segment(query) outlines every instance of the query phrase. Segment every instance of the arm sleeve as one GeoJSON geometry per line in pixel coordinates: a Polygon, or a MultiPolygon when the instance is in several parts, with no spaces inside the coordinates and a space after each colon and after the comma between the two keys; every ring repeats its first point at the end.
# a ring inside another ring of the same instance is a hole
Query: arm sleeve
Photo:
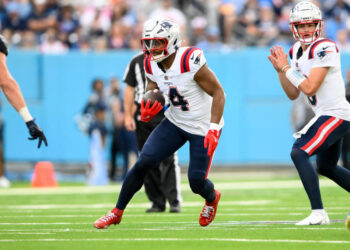
{"type": "Polygon", "coordinates": [[[340,55],[337,47],[335,43],[329,42],[323,42],[316,46],[314,51],[313,57],[314,55],[312,66],[313,68],[318,67],[332,67],[339,66],[340,64],[340,55]]]}
{"type": "Polygon", "coordinates": [[[7,57],[8,53],[8,48],[6,38],[5,40],[4,36],[0,35],[0,52],[6,55],[7,57]]]}

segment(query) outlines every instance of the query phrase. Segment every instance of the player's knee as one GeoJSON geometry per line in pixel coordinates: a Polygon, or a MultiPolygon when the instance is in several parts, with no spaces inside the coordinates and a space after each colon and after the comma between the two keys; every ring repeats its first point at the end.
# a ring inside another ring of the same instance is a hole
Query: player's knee
{"type": "Polygon", "coordinates": [[[202,189],[204,184],[204,180],[199,179],[189,178],[189,181],[190,187],[193,193],[199,194],[200,193],[202,189]]]}
{"type": "Polygon", "coordinates": [[[141,154],[139,158],[136,162],[134,166],[136,172],[137,171],[146,171],[159,163],[159,160],[149,156],[142,154],[141,154]]]}
{"type": "Polygon", "coordinates": [[[290,154],[291,158],[292,158],[293,162],[298,161],[298,160],[303,158],[307,159],[308,158],[308,154],[304,151],[298,148],[293,148],[290,154]]]}

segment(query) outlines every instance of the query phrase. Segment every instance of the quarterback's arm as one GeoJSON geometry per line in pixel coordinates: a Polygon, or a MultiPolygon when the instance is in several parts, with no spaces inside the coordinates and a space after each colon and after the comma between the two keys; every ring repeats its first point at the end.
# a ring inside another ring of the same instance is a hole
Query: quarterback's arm
{"type": "Polygon", "coordinates": [[[281,72],[278,72],[278,78],[279,76],[280,83],[284,91],[290,100],[294,100],[297,99],[300,93],[300,91],[286,78],[285,73],[281,72]]]}
{"type": "Polygon", "coordinates": [[[148,83],[146,88],[146,92],[150,90],[158,89],[158,87],[157,83],[151,80],[147,77],[146,76],[147,82],[148,83]]]}
{"type": "Polygon", "coordinates": [[[133,118],[134,112],[134,94],[135,90],[133,86],[127,85],[124,91],[124,111],[125,117],[124,124],[125,128],[129,131],[134,131],[136,128],[135,122],[133,118]]]}
{"type": "Polygon", "coordinates": [[[318,68],[312,68],[308,77],[299,85],[299,89],[308,96],[313,96],[317,92],[325,78],[327,73],[329,69],[328,67],[322,67],[318,68]]]}
{"type": "Polygon", "coordinates": [[[211,111],[211,123],[219,124],[222,117],[224,108],[225,100],[225,94],[223,89],[217,78],[213,72],[209,69],[209,68],[206,63],[198,70],[194,77],[194,79],[201,88],[208,94],[213,97],[213,99],[211,111]]]}

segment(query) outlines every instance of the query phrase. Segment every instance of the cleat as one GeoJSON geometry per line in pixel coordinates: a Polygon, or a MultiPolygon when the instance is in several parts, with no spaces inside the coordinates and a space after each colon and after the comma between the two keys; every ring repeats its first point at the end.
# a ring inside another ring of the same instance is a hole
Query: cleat
{"type": "Polygon", "coordinates": [[[350,212],[347,216],[346,220],[345,221],[345,225],[348,230],[350,230],[350,212]]]}
{"type": "Polygon", "coordinates": [[[326,211],[322,209],[323,210],[313,210],[311,214],[309,216],[297,223],[296,224],[297,226],[312,225],[326,225],[330,224],[330,221],[328,215],[326,211]]]}
{"type": "Polygon", "coordinates": [[[112,224],[117,225],[115,224],[119,224],[122,218],[123,212],[125,210],[120,210],[116,208],[114,208],[114,209],[104,216],[94,222],[94,227],[98,229],[106,229],[112,224]]]}
{"type": "Polygon", "coordinates": [[[199,224],[202,226],[206,226],[210,224],[214,219],[216,214],[217,208],[221,195],[221,194],[218,190],[214,190],[216,195],[216,196],[215,200],[211,203],[209,203],[205,202],[205,204],[199,218],[199,224]]]}

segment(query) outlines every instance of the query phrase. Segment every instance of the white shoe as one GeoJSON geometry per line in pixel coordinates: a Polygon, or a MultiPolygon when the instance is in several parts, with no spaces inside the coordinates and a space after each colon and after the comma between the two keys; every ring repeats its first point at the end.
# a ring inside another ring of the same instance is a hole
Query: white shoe
{"type": "Polygon", "coordinates": [[[5,176],[1,176],[0,179],[0,187],[4,188],[8,188],[10,186],[10,182],[5,176]]]}
{"type": "Polygon", "coordinates": [[[326,225],[330,223],[330,221],[328,215],[326,211],[322,209],[317,209],[319,210],[312,210],[312,212],[309,216],[295,224],[298,226],[309,225],[326,225]]]}
{"type": "Polygon", "coordinates": [[[345,224],[348,230],[350,230],[350,212],[347,216],[346,221],[345,219],[345,224]]]}

